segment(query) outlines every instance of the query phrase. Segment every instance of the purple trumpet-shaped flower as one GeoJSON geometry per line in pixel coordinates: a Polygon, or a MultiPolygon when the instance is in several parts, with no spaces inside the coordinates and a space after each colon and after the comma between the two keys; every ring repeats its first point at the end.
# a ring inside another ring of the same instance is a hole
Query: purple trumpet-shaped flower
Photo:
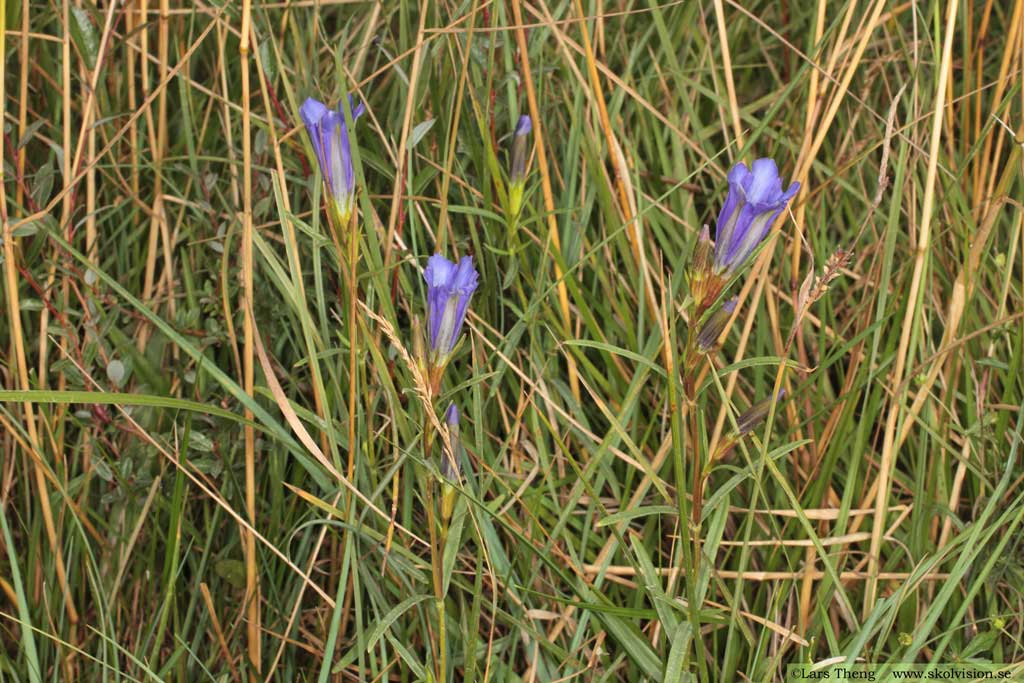
{"type": "Polygon", "coordinates": [[[774,220],[799,189],[800,184],[794,181],[784,193],[781,180],[775,160],[764,158],[754,161],[750,170],[741,162],[732,167],[728,175],[729,193],[718,218],[713,271],[716,275],[731,274],[744,263],[766,236],[774,220]]]}
{"type": "MultiPolygon", "coordinates": [[[[343,112],[340,106],[336,109],[331,109],[321,102],[313,98],[308,98],[299,109],[316,154],[335,216],[343,226],[351,217],[354,205],[355,182],[350,145],[343,112]]],[[[365,111],[364,105],[360,103],[351,109],[353,122],[365,111]]]]}
{"type": "Polygon", "coordinates": [[[434,254],[428,261],[424,274],[428,287],[428,309],[427,316],[428,334],[432,364],[436,367],[443,366],[456,344],[466,315],[469,301],[478,284],[478,274],[473,265],[472,256],[463,256],[457,264],[438,254],[434,254]]]}

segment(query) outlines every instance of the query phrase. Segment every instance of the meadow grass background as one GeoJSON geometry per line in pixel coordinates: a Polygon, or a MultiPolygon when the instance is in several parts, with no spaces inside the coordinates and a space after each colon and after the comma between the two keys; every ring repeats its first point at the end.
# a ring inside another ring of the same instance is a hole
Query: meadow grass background
{"type": "Polygon", "coordinates": [[[843,657],[871,662],[1022,661],[1024,521],[1021,226],[1024,3],[1020,0],[736,2],[729,0],[470,0],[463,2],[107,2],[6,0],[3,48],[3,302],[0,317],[0,681],[436,681],[438,639],[423,491],[437,465],[420,440],[426,412],[406,356],[426,307],[420,268],[429,254],[473,255],[482,276],[464,340],[433,410],[458,400],[468,461],[444,558],[449,681],[780,681],[786,664],[843,657]],[[751,267],[734,285],[741,305],[692,407],[679,400],[686,262],[701,225],[715,222],[731,163],[769,155],[804,187],[751,267]],[[297,110],[307,95],[335,103],[350,89],[368,108],[356,127],[360,195],[357,328],[352,328],[347,234],[333,237],[322,212],[320,180],[297,110]],[[769,421],[713,468],[705,490],[699,562],[684,519],[694,464],[732,431],[736,414],[781,385],[789,392],[769,421]],[[535,116],[525,209],[517,227],[500,202],[511,131],[520,112],[535,116]],[[793,310],[802,281],[841,247],[854,253],[826,294],[798,317],[793,310]],[[697,426],[698,449],[671,426],[674,418],[697,426]]]}

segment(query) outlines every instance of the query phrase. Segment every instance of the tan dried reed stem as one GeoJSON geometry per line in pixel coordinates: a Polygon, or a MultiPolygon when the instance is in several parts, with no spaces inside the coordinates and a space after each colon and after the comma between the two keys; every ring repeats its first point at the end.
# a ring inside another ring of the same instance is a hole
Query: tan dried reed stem
{"type": "MultiPolygon", "coordinates": [[[[243,0],[240,46],[242,85],[243,200],[242,223],[243,228],[241,273],[243,288],[242,295],[245,313],[243,320],[243,388],[249,396],[254,396],[254,323],[252,310],[253,296],[253,228],[252,205],[252,164],[250,98],[250,46],[251,0],[243,0]]],[[[242,534],[245,552],[246,580],[247,648],[250,662],[258,674],[261,670],[261,599],[259,585],[255,536],[247,532],[242,534]]],[[[245,426],[245,485],[246,513],[250,524],[255,528],[256,524],[255,441],[254,428],[251,422],[245,426]]],[[[246,418],[252,421],[252,412],[246,409],[246,418]]]]}
{"type": "MultiPolygon", "coordinates": [[[[18,128],[19,132],[18,139],[22,140],[27,128],[28,80],[29,67],[30,25],[30,13],[29,0],[22,0],[21,17],[20,60],[18,128]]],[[[18,180],[24,177],[26,157],[26,147],[22,147],[17,151],[16,162],[16,173],[18,180]]],[[[20,214],[23,204],[23,182],[16,183],[15,205],[20,214]]]]}
{"type": "Polygon", "coordinates": [[[722,67],[725,77],[726,87],[730,108],[730,115],[737,150],[743,147],[743,132],[739,113],[739,109],[732,70],[732,66],[723,4],[722,0],[714,0],[714,5],[717,29],[719,34],[719,44],[721,49],[722,67]]]}

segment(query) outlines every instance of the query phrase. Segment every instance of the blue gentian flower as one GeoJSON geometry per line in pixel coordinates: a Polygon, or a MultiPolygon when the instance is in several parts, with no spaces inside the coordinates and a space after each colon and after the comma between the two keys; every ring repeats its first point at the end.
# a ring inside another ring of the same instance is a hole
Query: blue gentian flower
{"type": "Polygon", "coordinates": [[[473,265],[472,256],[463,256],[457,264],[436,253],[429,259],[424,275],[428,288],[428,308],[427,317],[429,342],[432,362],[435,367],[443,366],[456,344],[466,315],[469,301],[478,284],[478,274],[473,265]]]}
{"type": "MultiPolygon", "coordinates": [[[[336,109],[331,109],[321,102],[313,98],[308,98],[299,109],[318,159],[332,209],[341,226],[345,225],[351,217],[354,205],[355,182],[350,145],[343,113],[340,106],[336,109]]],[[[360,103],[351,109],[353,122],[365,111],[364,105],[360,103]]]]}
{"type": "Polygon", "coordinates": [[[793,182],[786,191],[782,192],[782,182],[775,160],[764,158],[753,162],[750,170],[741,162],[732,167],[728,175],[729,193],[718,218],[713,272],[717,275],[730,275],[747,260],[767,234],[774,220],[800,188],[799,182],[793,182]]]}

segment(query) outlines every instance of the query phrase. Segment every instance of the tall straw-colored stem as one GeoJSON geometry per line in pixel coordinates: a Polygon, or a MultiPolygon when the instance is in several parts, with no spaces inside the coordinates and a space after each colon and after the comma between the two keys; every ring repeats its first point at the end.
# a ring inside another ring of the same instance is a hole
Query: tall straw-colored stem
{"type": "MultiPolygon", "coordinates": [[[[254,365],[253,272],[252,169],[249,55],[250,41],[251,2],[243,2],[240,46],[242,85],[243,201],[242,274],[245,311],[243,326],[243,388],[249,396],[254,396],[254,365]]],[[[246,571],[247,650],[250,662],[258,673],[261,669],[261,609],[256,557],[256,539],[250,531],[243,534],[246,571]]],[[[245,428],[245,486],[246,514],[251,525],[256,526],[255,437],[251,411],[246,410],[246,419],[250,421],[245,428]]]]}

